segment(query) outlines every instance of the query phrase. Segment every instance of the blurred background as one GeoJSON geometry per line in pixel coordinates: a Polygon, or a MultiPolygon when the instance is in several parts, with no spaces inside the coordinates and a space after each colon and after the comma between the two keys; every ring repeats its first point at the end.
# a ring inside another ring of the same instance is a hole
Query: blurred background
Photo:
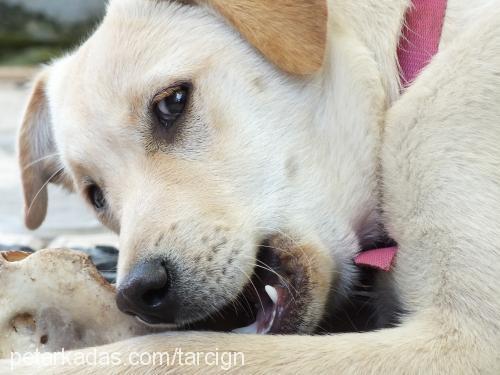
{"type": "Polygon", "coordinates": [[[49,187],[49,210],[46,222],[37,231],[31,232],[26,230],[23,225],[22,209],[23,205],[18,166],[15,156],[15,139],[21,116],[28,97],[32,78],[43,64],[73,48],[86,38],[103,16],[106,0],[0,0],[0,249],[23,248],[39,249],[45,247],[60,247],[64,246],[88,249],[98,245],[116,245],[116,238],[100,226],[91,213],[77,197],[69,195],[54,186],[49,187]]]}
{"type": "Polygon", "coordinates": [[[104,0],[0,0],[0,64],[14,66],[28,66],[45,62],[78,44],[95,26],[102,16],[104,9],[104,0]]]}

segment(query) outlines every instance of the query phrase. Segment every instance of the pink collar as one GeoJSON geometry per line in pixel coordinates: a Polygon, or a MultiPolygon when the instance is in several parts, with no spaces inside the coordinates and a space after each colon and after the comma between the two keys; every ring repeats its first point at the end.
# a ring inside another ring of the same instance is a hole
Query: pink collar
{"type": "Polygon", "coordinates": [[[403,88],[410,86],[418,75],[438,52],[447,5],[447,0],[412,0],[412,4],[406,13],[405,20],[397,52],[400,69],[400,77],[403,88]]]}
{"type": "Polygon", "coordinates": [[[380,248],[361,252],[354,258],[354,262],[357,266],[361,267],[365,267],[372,268],[388,272],[391,268],[398,250],[398,246],[393,246],[395,247],[380,248]]]}
{"type": "MultiPolygon", "coordinates": [[[[418,75],[428,64],[438,51],[447,5],[447,0],[413,0],[412,5],[407,11],[404,25],[397,52],[400,69],[400,77],[403,89],[411,85],[418,75]]],[[[359,253],[354,259],[354,263],[361,267],[368,267],[388,272],[391,268],[398,250],[398,246],[375,249],[359,253]]]]}

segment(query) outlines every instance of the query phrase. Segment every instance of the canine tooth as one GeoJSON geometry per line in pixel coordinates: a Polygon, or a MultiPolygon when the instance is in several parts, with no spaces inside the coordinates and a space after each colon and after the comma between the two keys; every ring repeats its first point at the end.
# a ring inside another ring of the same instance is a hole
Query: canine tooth
{"type": "Polygon", "coordinates": [[[278,294],[277,289],[270,285],[266,285],[265,288],[265,290],[275,305],[277,302],[278,298],[278,294]]]}
{"type": "Polygon", "coordinates": [[[247,326],[234,329],[235,330],[232,330],[233,333],[248,334],[256,334],[257,332],[257,321],[255,321],[255,322],[247,326]]]}

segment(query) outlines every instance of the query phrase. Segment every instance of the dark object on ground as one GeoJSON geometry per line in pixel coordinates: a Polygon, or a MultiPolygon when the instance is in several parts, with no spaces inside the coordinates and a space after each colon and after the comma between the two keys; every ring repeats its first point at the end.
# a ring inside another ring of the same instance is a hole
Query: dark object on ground
{"type": "Polygon", "coordinates": [[[102,245],[97,245],[92,248],[74,248],[74,250],[81,251],[89,255],[92,261],[95,265],[98,270],[109,283],[114,284],[116,281],[116,272],[118,256],[118,250],[114,247],[102,245]]]}

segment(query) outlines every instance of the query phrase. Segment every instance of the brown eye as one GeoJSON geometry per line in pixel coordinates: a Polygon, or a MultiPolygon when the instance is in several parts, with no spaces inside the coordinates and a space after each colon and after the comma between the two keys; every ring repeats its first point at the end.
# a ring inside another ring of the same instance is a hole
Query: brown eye
{"type": "Polygon", "coordinates": [[[183,113],[185,109],[189,94],[189,89],[187,85],[180,85],[167,90],[165,93],[159,95],[159,98],[155,101],[153,110],[156,117],[159,122],[163,127],[168,128],[174,125],[176,121],[183,113]]]}
{"type": "Polygon", "coordinates": [[[105,207],[106,209],[106,201],[103,192],[97,185],[93,184],[88,187],[87,192],[88,198],[91,203],[97,211],[102,211],[105,207]]]}

